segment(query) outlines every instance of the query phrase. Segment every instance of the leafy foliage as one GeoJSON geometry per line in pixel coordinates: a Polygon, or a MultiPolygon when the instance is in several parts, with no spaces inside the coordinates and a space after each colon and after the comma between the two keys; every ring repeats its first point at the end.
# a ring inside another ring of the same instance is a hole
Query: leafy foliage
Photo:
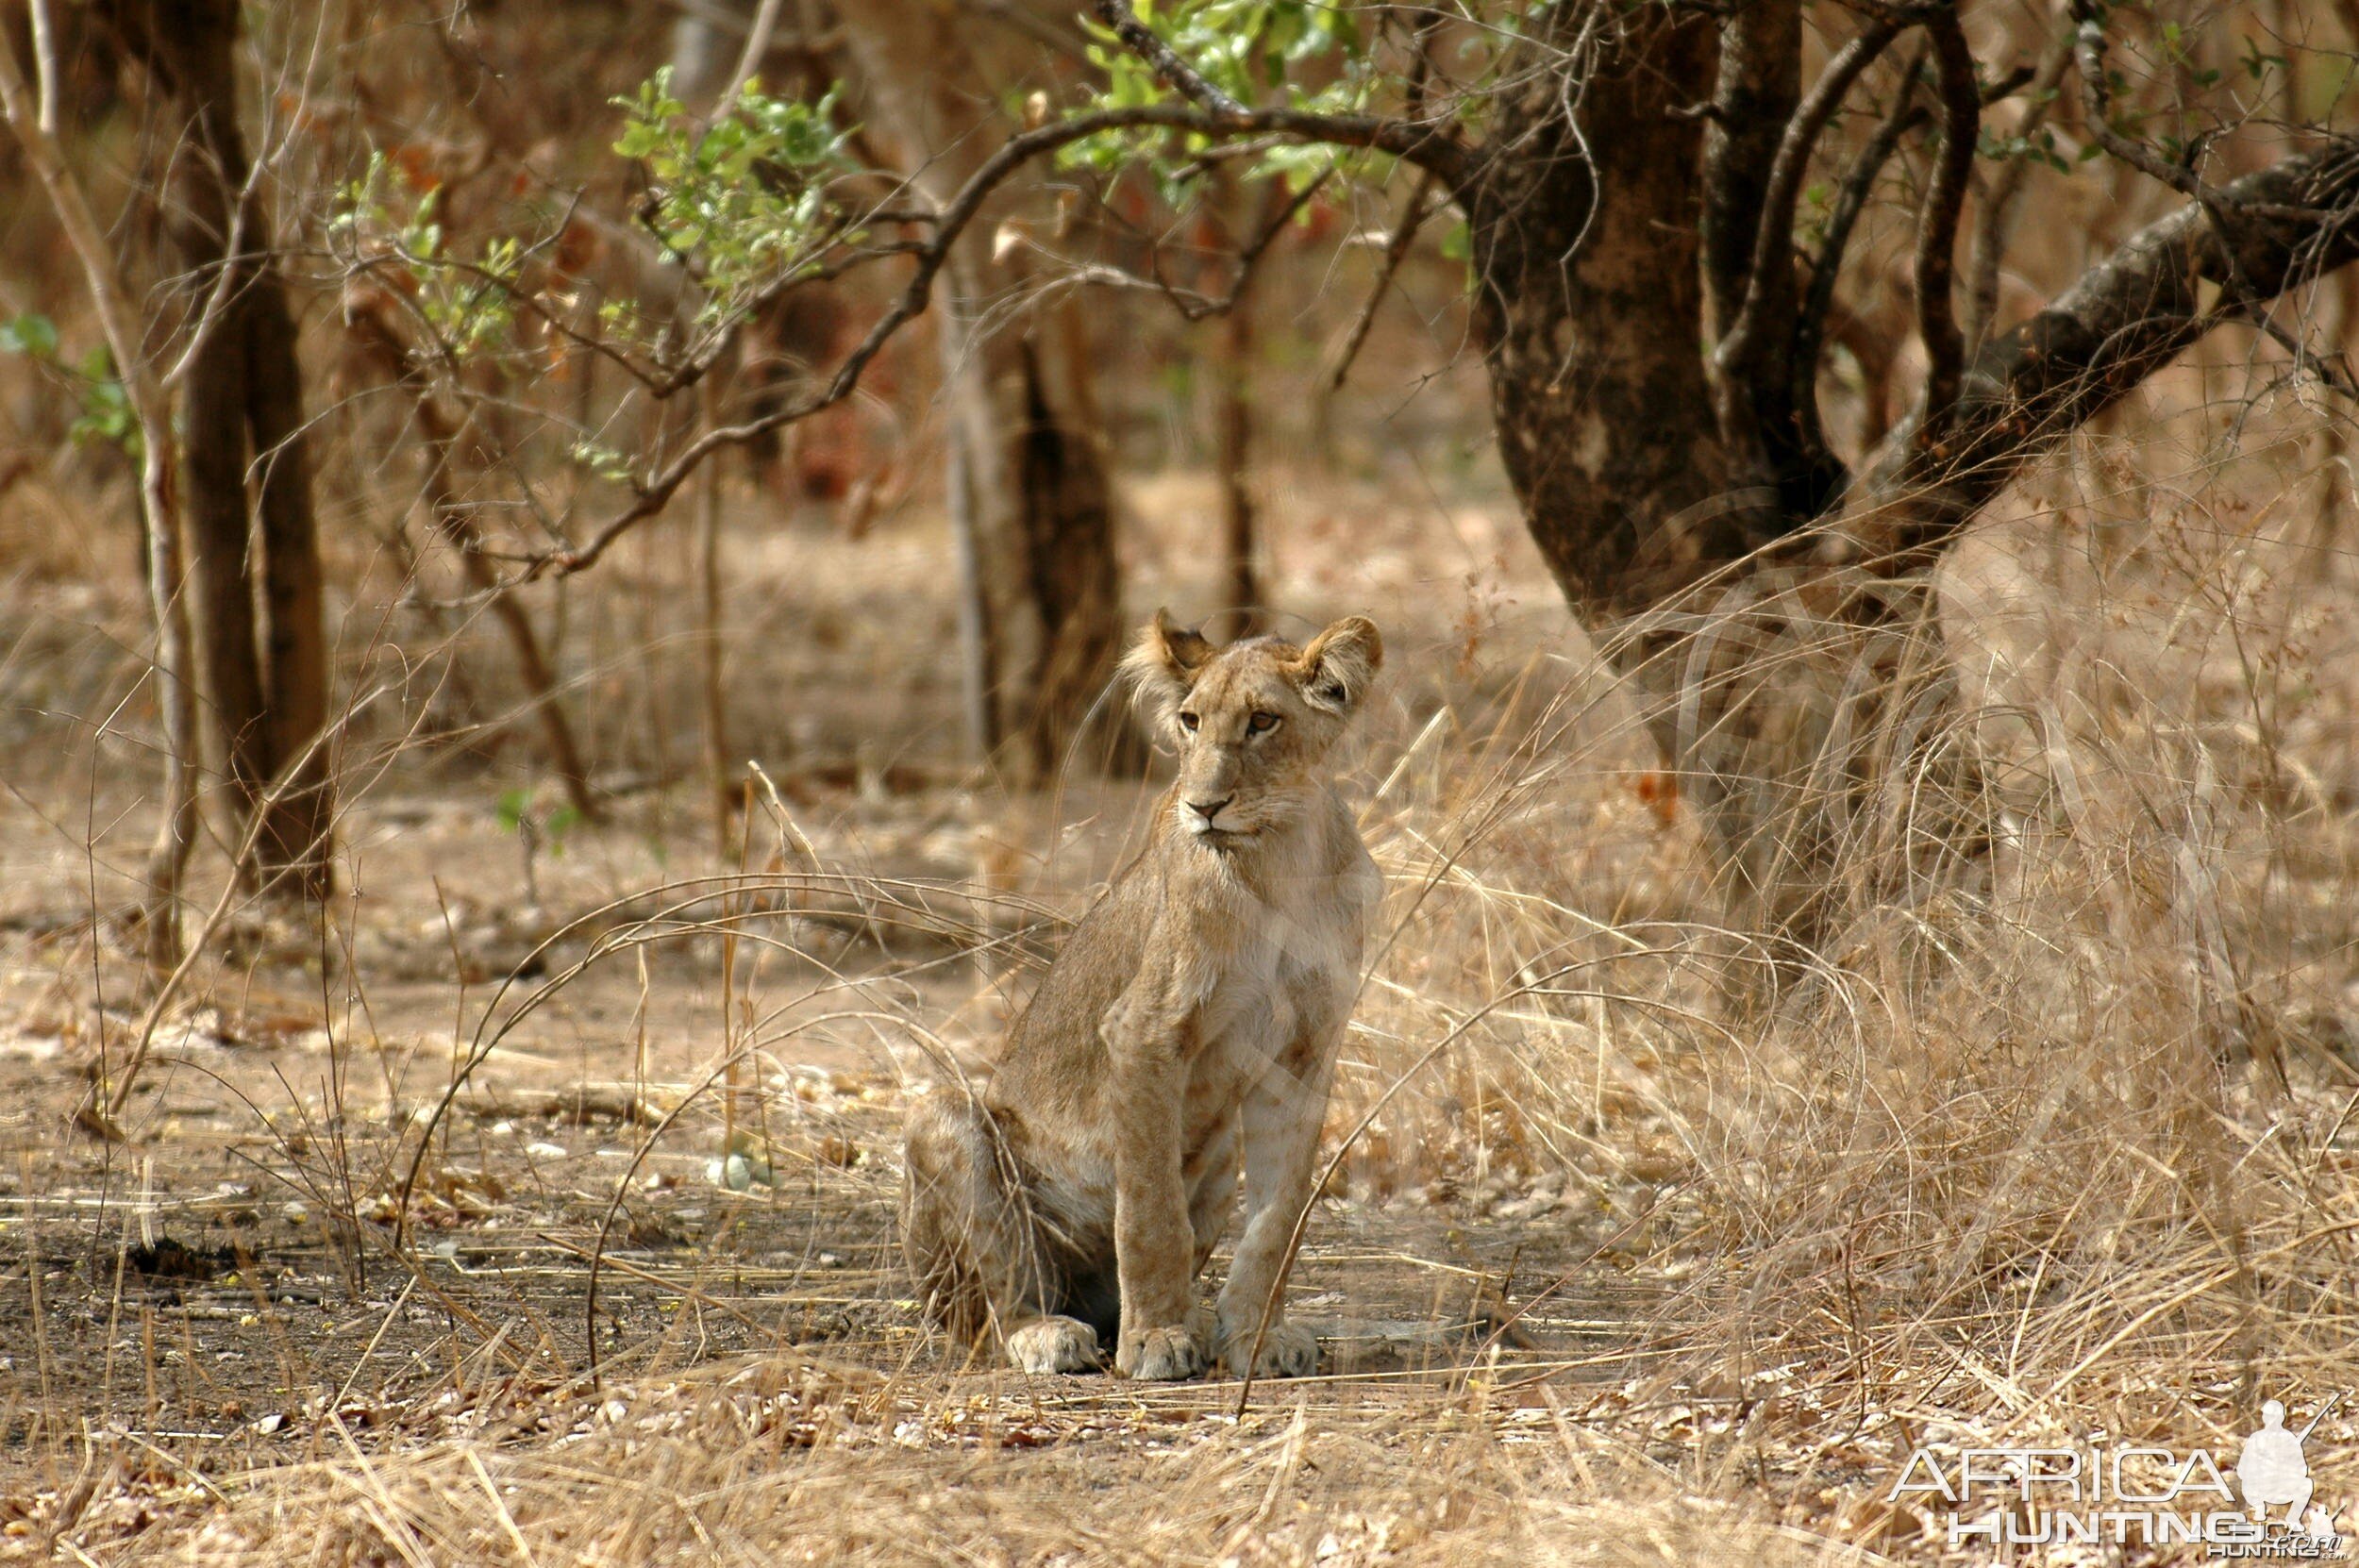
{"type": "Polygon", "coordinates": [[[393,284],[412,298],[447,356],[460,362],[483,352],[510,346],[514,324],[513,294],[523,287],[520,261],[524,247],[513,236],[490,238],[471,261],[446,250],[438,185],[412,192],[394,176],[394,165],[381,150],[373,151],[360,176],[345,184],[328,226],[329,243],[348,248],[354,259],[391,275],[393,284]]]}
{"type": "Polygon", "coordinates": [[[767,290],[816,268],[820,252],[845,236],[829,194],[829,178],[855,167],[844,150],[849,133],[834,125],[841,91],[833,86],[815,102],[768,96],[750,81],[726,112],[707,125],[671,94],[671,68],[661,68],[634,95],[614,100],[627,118],[614,151],[643,163],[653,186],[642,218],[661,242],[698,276],[706,292],[699,321],[706,325],[732,316],[767,290]]]}
{"type": "MultiPolygon", "coordinates": [[[[1180,0],[1163,7],[1143,0],[1135,11],[1221,92],[1246,105],[1274,103],[1306,111],[1343,113],[1364,110],[1380,80],[1363,32],[1350,8],[1307,0],[1180,0]],[[1311,88],[1297,79],[1297,71],[1313,66],[1330,80],[1311,88]]],[[[1152,169],[1171,204],[1180,206],[1209,138],[1146,129],[1106,133],[1073,143],[1061,156],[1065,166],[1092,168],[1111,175],[1137,163],[1152,169]]],[[[1171,96],[1152,70],[1107,29],[1091,21],[1089,57],[1107,79],[1088,108],[1138,108],[1171,96]]],[[[1283,178],[1296,190],[1337,162],[1332,147],[1280,143],[1240,164],[1248,178],[1283,178]]]]}
{"type": "Polygon", "coordinates": [[[70,367],[62,360],[59,333],[52,318],[29,311],[0,322],[0,353],[21,355],[73,382],[77,389],[80,412],[69,427],[69,437],[78,443],[102,442],[117,446],[135,460],[142,455],[141,429],[127,392],[116,371],[110,352],[102,344],[92,348],[70,367]]]}

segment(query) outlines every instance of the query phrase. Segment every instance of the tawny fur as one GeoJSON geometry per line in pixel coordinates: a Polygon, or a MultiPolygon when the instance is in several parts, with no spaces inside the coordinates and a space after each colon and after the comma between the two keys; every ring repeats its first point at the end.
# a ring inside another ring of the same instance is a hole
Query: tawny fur
{"type": "Polygon", "coordinates": [[[1303,648],[1268,637],[1217,648],[1158,614],[1126,661],[1154,728],[1180,755],[1180,777],[1156,807],[1151,842],[1081,922],[1011,1033],[994,1076],[979,1093],[939,1085],[913,1109],[907,1130],[902,1221],[908,1259],[929,1314],[957,1335],[995,1341],[1026,1371],[1076,1371],[1097,1365],[1109,1339],[1118,1372],[1144,1378],[1187,1378],[1215,1360],[1234,1374],[1299,1375],[1313,1370],[1315,1339],[1285,1320],[1282,1296],[1296,1223],[1308,1202],[1333,1061],[1347,1023],[1380,879],[1327,772],[1328,752],[1361,705],[1383,658],[1376,626],[1359,616],[1338,621],[1303,648]],[[1242,1163],[1246,1221],[1211,1321],[1192,1320],[1192,1285],[1232,1216],[1242,1163]]]}

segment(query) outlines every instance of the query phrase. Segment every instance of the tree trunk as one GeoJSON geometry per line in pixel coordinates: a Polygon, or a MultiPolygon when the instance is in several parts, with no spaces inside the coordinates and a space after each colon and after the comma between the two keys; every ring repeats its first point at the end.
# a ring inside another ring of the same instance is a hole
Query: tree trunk
{"type": "MultiPolygon", "coordinates": [[[[332,891],[333,755],[327,740],[330,673],[322,573],[293,320],[274,263],[265,259],[243,302],[248,359],[245,412],[259,475],[257,490],[267,627],[265,674],[270,752],[280,785],[264,806],[257,854],[266,877],[285,876],[290,890],[311,903],[324,901],[332,891]]],[[[262,239],[258,203],[250,232],[262,239]]]]}
{"type": "Polygon", "coordinates": [[[945,311],[944,338],[954,519],[962,539],[973,739],[1015,788],[1034,788],[1052,778],[1071,759],[1115,772],[1137,771],[1144,750],[1115,706],[1103,703],[1125,636],[1112,500],[1092,398],[1083,325],[1071,305],[1049,309],[1026,325],[986,331],[971,319],[962,299],[945,311]]]}
{"type": "Polygon", "coordinates": [[[186,133],[167,140],[175,151],[164,216],[179,270],[193,280],[195,345],[183,396],[190,579],[201,624],[199,656],[224,759],[246,818],[259,814],[252,865],[239,868],[266,889],[318,902],[328,893],[332,793],[326,734],[328,676],[322,587],[293,320],[271,253],[268,211],[249,184],[251,162],[237,119],[234,54],[240,14],[231,0],[115,0],[108,13],[186,133]]]}
{"type": "MultiPolygon", "coordinates": [[[[1094,390],[1086,318],[1075,303],[993,311],[1022,280],[1022,246],[1001,259],[962,252],[945,270],[940,318],[950,509],[961,564],[962,667],[971,742],[1015,788],[1037,787],[1071,760],[1128,773],[1144,765],[1145,749],[1116,704],[1106,700],[1127,628],[1118,575],[1111,485],[1094,390]]],[[[952,86],[994,76],[982,53],[1004,30],[941,31],[916,8],[884,8],[843,14],[870,122],[889,135],[922,192],[942,203],[997,144],[989,108],[952,86]]],[[[1043,10],[1044,25],[1070,28],[1071,13],[1043,10]]]]}
{"type": "Polygon", "coordinates": [[[1257,525],[1251,485],[1252,376],[1255,337],[1249,285],[1243,288],[1219,327],[1219,407],[1215,462],[1221,484],[1222,594],[1233,617],[1232,636],[1249,636],[1260,626],[1263,598],[1256,567],[1257,525]]]}
{"type": "Polygon", "coordinates": [[[1144,748],[1119,703],[1104,701],[1128,632],[1123,609],[1113,497],[1094,383],[1086,317],[1070,297],[1043,314],[1020,346],[1025,401],[1016,431],[1021,452],[1017,472],[1031,605],[1042,625],[1041,653],[1029,695],[1018,687],[1004,699],[1019,769],[1047,779],[1070,759],[1114,773],[1136,773],[1144,765],[1144,748]]]}
{"type": "MultiPolygon", "coordinates": [[[[247,489],[247,353],[243,321],[250,269],[231,257],[259,242],[243,225],[243,161],[233,127],[223,125],[234,103],[229,42],[217,16],[195,19],[176,42],[170,94],[174,119],[189,124],[192,132],[172,158],[162,222],[175,272],[198,284],[192,328],[199,334],[180,397],[188,583],[193,599],[197,668],[223,768],[238,797],[236,843],[272,782],[274,754],[258,637],[247,489]]],[[[236,871],[250,884],[258,868],[247,859],[236,871]]]]}
{"type": "MultiPolygon", "coordinates": [[[[1229,308],[1215,325],[1215,347],[1211,357],[1215,372],[1215,466],[1221,495],[1222,600],[1231,614],[1230,637],[1251,636],[1260,627],[1263,607],[1256,568],[1257,526],[1251,482],[1255,357],[1254,269],[1246,269],[1236,278],[1229,308]]],[[[1283,181],[1267,184],[1256,217],[1251,213],[1224,165],[1216,165],[1210,193],[1231,230],[1235,248],[1241,248],[1279,217],[1286,193],[1283,181]],[[1243,230],[1243,222],[1253,223],[1251,231],[1243,230]]]]}
{"type": "Polygon", "coordinates": [[[1601,43],[1583,93],[1564,92],[1559,53],[1573,46],[1588,8],[1550,7],[1522,67],[1511,67],[1486,159],[1461,198],[1467,209],[1475,275],[1474,325],[1486,357],[1500,453],[1534,540],[1575,604],[1631,610],[1662,602],[1749,546],[1748,516],[1763,501],[1756,492],[1728,492],[1731,465],[1716,434],[1699,345],[1702,318],[1697,182],[1702,138],[1697,121],[1669,118],[1667,108],[1702,102],[1714,84],[1715,29],[1709,17],[1651,7],[1631,10],[1619,39],[1601,43]]]}

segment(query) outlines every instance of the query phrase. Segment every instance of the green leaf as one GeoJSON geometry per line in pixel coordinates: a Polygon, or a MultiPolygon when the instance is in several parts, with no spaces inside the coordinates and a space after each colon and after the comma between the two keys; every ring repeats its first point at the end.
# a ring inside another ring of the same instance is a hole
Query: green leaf
{"type": "Polygon", "coordinates": [[[544,823],[544,832],[550,843],[552,857],[561,856],[565,835],[582,821],[582,814],[578,809],[569,803],[552,811],[544,823]]]}
{"type": "Polygon", "coordinates": [[[512,789],[498,795],[496,807],[496,817],[503,829],[510,832],[516,832],[521,828],[529,807],[529,792],[523,789],[512,789]]]}
{"type": "Polygon", "coordinates": [[[54,359],[59,349],[59,335],[53,321],[44,315],[27,312],[0,323],[0,352],[23,354],[40,359],[54,359]]]}

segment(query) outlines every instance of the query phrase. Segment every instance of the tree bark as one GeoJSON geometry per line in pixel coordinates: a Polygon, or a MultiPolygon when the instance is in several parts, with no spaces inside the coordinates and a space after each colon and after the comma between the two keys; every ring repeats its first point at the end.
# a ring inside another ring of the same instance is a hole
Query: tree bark
{"type": "Polygon", "coordinates": [[[194,280],[196,341],[182,394],[190,576],[202,627],[198,649],[226,769],[247,818],[259,814],[252,864],[239,869],[268,890],[317,903],[329,892],[332,792],[326,733],[328,676],[323,597],[293,320],[269,247],[269,213],[250,183],[251,162],[238,120],[234,54],[240,15],[233,0],[111,0],[107,15],[186,131],[176,138],[164,218],[179,269],[194,280]]]}
{"type": "MultiPolygon", "coordinates": [[[[1256,569],[1257,524],[1251,483],[1256,336],[1254,267],[1240,271],[1231,289],[1228,308],[1214,326],[1215,345],[1211,358],[1215,378],[1214,464],[1220,489],[1221,598],[1231,614],[1230,637],[1250,636],[1260,628],[1263,596],[1256,569]]],[[[1225,165],[1216,167],[1207,196],[1243,244],[1281,218],[1286,192],[1283,182],[1272,181],[1251,213],[1225,165]]]]}
{"type": "Polygon", "coordinates": [[[1751,546],[1749,516],[1765,500],[1750,489],[1731,492],[1731,466],[1715,427],[1699,342],[1702,315],[1697,178],[1702,138],[1696,122],[1669,117],[1669,107],[1701,102],[1715,80],[1715,33],[1710,18],[1649,6],[1625,15],[1620,37],[1602,42],[1581,95],[1567,94],[1557,61],[1572,45],[1590,9],[1564,5],[1547,10],[1525,58],[1511,63],[1487,153],[1460,199],[1467,211],[1475,275],[1474,325],[1487,360],[1500,455],[1542,556],[1575,604],[1634,610],[1665,599],[1751,546]]]}
{"type": "Polygon", "coordinates": [[[1263,598],[1256,565],[1258,529],[1251,483],[1252,454],[1254,322],[1250,283],[1243,284],[1219,327],[1220,343],[1217,358],[1220,377],[1215,463],[1221,485],[1222,596],[1233,618],[1232,636],[1249,636],[1259,627],[1263,598]]]}
{"type": "Polygon", "coordinates": [[[1029,694],[1014,685],[1004,698],[1018,767],[1035,780],[1050,778],[1069,760],[1114,773],[1136,773],[1145,761],[1144,748],[1118,702],[1103,702],[1127,637],[1116,548],[1114,507],[1094,384],[1087,320],[1070,297],[1048,309],[1019,345],[1026,402],[1017,429],[1022,456],[1017,470],[1030,602],[1042,624],[1042,652],[1029,694]]]}
{"type": "MultiPolygon", "coordinates": [[[[245,413],[259,474],[256,489],[267,619],[265,675],[270,752],[280,787],[265,801],[257,854],[268,878],[282,876],[305,901],[323,902],[332,891],[333,761],[327,734],[330,673],[323,581],[294,322],[274,263],[265,259],[244,301],[247,361],[245,413]]],[[[253,233],[261,238],[258,203],[253,233]]]]}
{"type": "MultiPolygon", "coordinates": [[[[223,768],[238,800],[233,843],[243,840],[243,824],[259,809],[272,779],[275,760],[258,634],[246,477],[248,375],[244,321],[251,267],[232,253],[251,250],[258,239],[244,227],[244,158],[230,116],[234,103],[228,14],[200,7],[171,42],[171,64],[153,68],[188,135],[165,139],[174,151],[163,203],[163,226],[174,271],[197,282],[192,325],[198,333],[180,397],[188,580],[193,602],[197,668],[223,768]]],[[[251,885],[258,867],[246,860],[236,873],[251,885]]]]}

